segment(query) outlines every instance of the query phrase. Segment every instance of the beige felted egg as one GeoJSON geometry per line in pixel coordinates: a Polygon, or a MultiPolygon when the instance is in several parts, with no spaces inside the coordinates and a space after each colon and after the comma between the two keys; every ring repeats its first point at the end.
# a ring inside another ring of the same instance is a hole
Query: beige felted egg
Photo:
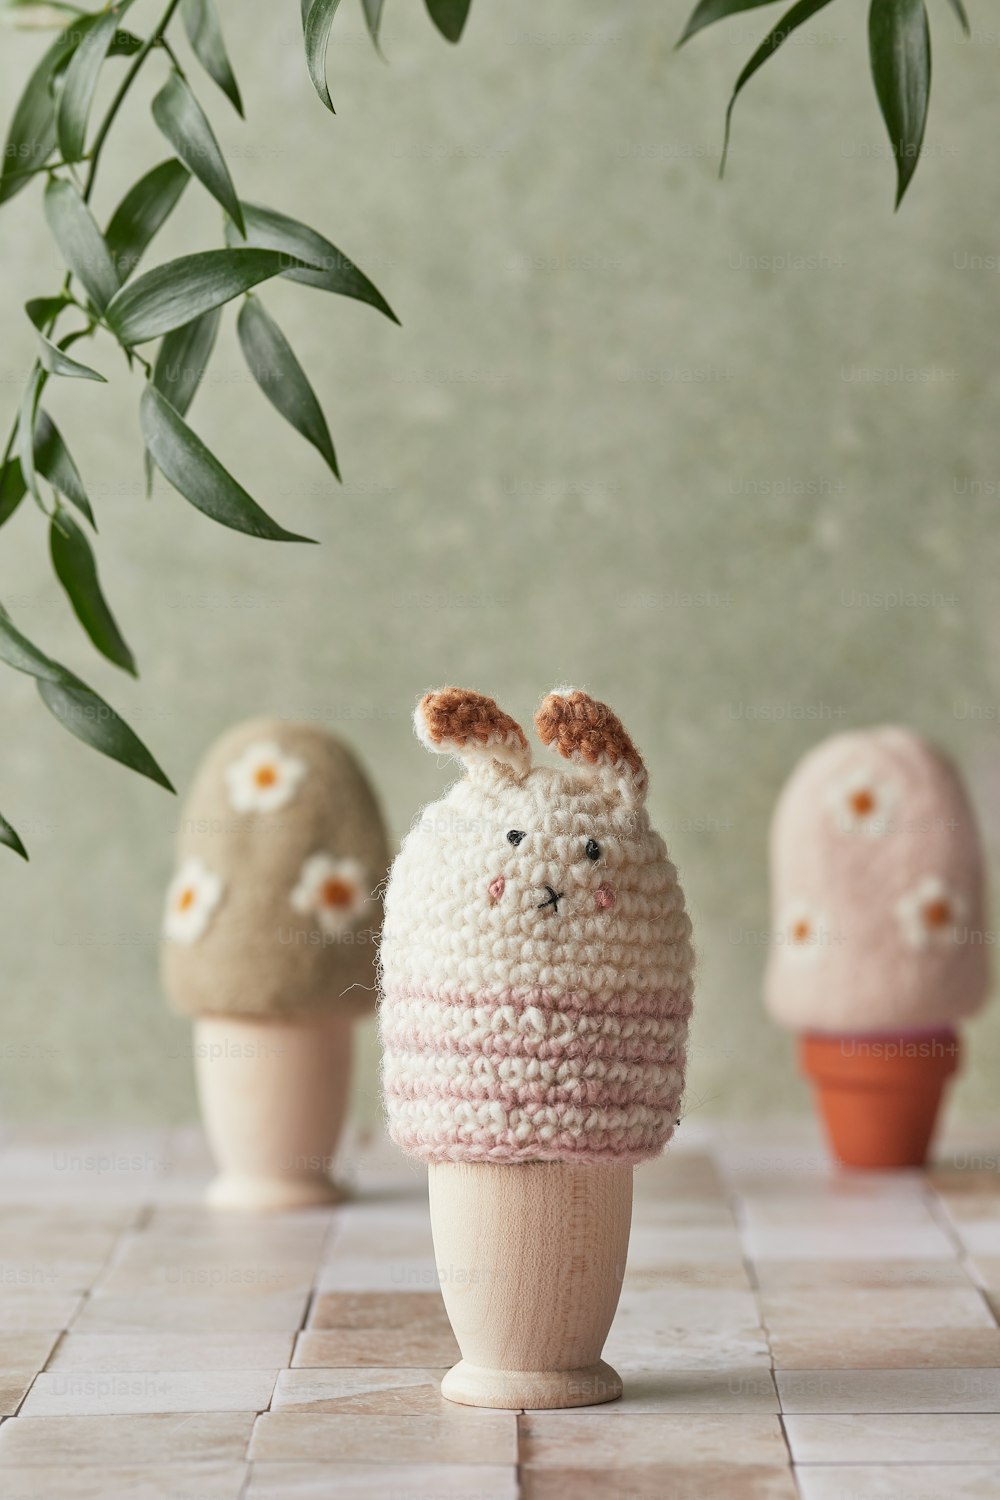
{"type": "Polygon", "coordinates": [[[286,1016],[327,1007],[347,1016],[371,1012],[376,1001],[376,957],[381,915],[380,890],[390,860],[386,831],[372,787],[351,750],[333,735],[313,725],[261,718],[236,725],[213,744],[201,763],[183,808],[178,841],[176,874],[169,889],[164,924],[163,981],[173,1006],[186,1015],[286,1016]]]}

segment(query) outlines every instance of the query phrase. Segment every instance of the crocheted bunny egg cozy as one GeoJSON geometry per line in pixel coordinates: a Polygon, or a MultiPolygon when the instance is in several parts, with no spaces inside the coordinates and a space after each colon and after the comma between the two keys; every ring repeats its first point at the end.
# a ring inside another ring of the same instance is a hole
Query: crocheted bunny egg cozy
{"type": "Polygon", "coordinates": [[[676,872],[645,811],[646,769],[615,714],[580,691],[550,693],[535,716],[540,737],[570,763],[564,767],[534,766],[523,730],[488,697],[450,687],[426,696],[415,711],[416,734],[430,750],[452,753],[467,772],[439,801],[425,808],[406,837],[389,877],[380,961],[384,1091],[391,1137],[404,1151],[428,1161],[635,1163],[658,1153],[672,1135],[682,1094],[693,983],[691,930],[676,872]]]}
{"type": "Polygon", "coordinates": [[[776,927],[765,986],[768,1009],[775,1020],[798,1031],[846,1034],[895,1032],[947,1026],[979,1009],[990,992],[990,952],[986,930],[984,863],[975,815],[955,767],[929,743],[907,729],[889,726],[835,735],[811,750],[795,769],[776,806],[771,835],[772,896],[776,927]]]}

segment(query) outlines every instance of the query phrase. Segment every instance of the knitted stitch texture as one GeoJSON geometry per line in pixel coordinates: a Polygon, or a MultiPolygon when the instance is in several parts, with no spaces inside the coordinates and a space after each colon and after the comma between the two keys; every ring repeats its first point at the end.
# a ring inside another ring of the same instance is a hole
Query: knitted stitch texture
{"type": "Polygon", "coordinates": [[[381,958],[383,1081],[391,1137],[407,1152],[428,1161],[518,1161],[637,1162],[657,1154],[673,1133],[683,1088],[694,967],[689,924],[676,872],[643,807],[646,773],[633,746],[611,711],[580,693],[551,694],[539,709],[538,728],[575,766],[530,768],[530,751],[520,729],[487,698],[449,689],[428,696],[417,711],[417,731],[424,743],[463,758],[469,773],[419,815],[393,864],[386,895],[381,958]],[[441,703],[467,706],[442,722],[441,703]]]}
{"type": "Polygon", "coordinates": [[[787,784],[775,811],[770,842],[775,929],[766,982],[767,1007],[778,1022],[799,1030],[843,1034],[895,1033],[947,1026],[981,1007],[990,987],[988,934],[985,930],[983,858],[974,814],[955,768],[931,745],[905,728],[887,727],[832,736],[806,755],[787,784]]]}

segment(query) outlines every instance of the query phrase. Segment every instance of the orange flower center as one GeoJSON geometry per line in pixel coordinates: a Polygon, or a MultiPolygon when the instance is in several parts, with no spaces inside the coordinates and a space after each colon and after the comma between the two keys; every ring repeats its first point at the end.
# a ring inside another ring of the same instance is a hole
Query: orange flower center
{"type": "Polygon", "coordinates": [[[323,905],[332,908],[342,908],[350,905],[354,894],[352,886],[346,881],[337,876],[327,879],[323,884],[320,891],[320,899],[323,905]]]}
{"type": "Polygon", "coordinates": [[[807,919],[799,919],[792,926],[791,933],[793,942],[800,943],[807,941],[811,935],[811,925],[807,919]]]}
{"type": "Polygon", "coordinates": [[[851,795],[849,802],[851,809],[856,816],[863,817],[870,815],[875,809],[875,797],[869,789],[860,789],[851,795]]]}
{"type": "Polygon", "coordinates": [[[949,902],[943,898],[939,898],[923,906],[923,914],[925,925],[931,929],[940,929],[948,925],[952,919],[952,914],[949,902]]]}
{"type": "Polygon", "coordinates": [[[195,890],[189,886],[182,891],[178,900],[178,909],[182,912],[187,911],[193,905],[196,895],[195,890]]]}
{"type": "Polygon", "coordinates": [[[278,778],[276,768],[270,764],[264,764],[257,768],[254,774],[254,779],[256,786],[262,789],[266,789],[274,786],[278,778]]]}

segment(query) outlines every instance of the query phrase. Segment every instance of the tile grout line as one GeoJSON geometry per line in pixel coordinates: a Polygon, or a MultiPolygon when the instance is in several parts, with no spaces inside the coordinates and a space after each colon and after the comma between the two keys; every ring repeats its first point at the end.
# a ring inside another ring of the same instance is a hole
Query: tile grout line
{"type": "Polygon", "coordinates": [[[994,1327],[1000,1326],[1000,1313],[993,1305],[972,1263],[973,1257],[953,1222],[949,1213],[940,1196],[929,1180],[925,1180],[924,1196],[929,1213],[944,1235],[955,1248],[957,1261],[967,1275],[969,1284],[977,1293],[994,1327]]]}
{"type": "Polygon", "coordinates": [[[57,1331],[57,1336],[40,1369],[36,1372],[13,1412],[4,1420],[11,1420],[18,1417],[39,1376],[43,1373],[50,1373],[49,1365],[72,1330],[73,1325],[90,1302],[94,1288],[112,1263],[121,1243],[126,1237],[145,1227],[152,1213],[152,1204],[140,1203],[129,1222],[123,1226],[113,1240],[107,1255],[93,1277],[88,1287],[81,1291],[78,1304],[68,1322],[68,1326],[57,1331]]]}

